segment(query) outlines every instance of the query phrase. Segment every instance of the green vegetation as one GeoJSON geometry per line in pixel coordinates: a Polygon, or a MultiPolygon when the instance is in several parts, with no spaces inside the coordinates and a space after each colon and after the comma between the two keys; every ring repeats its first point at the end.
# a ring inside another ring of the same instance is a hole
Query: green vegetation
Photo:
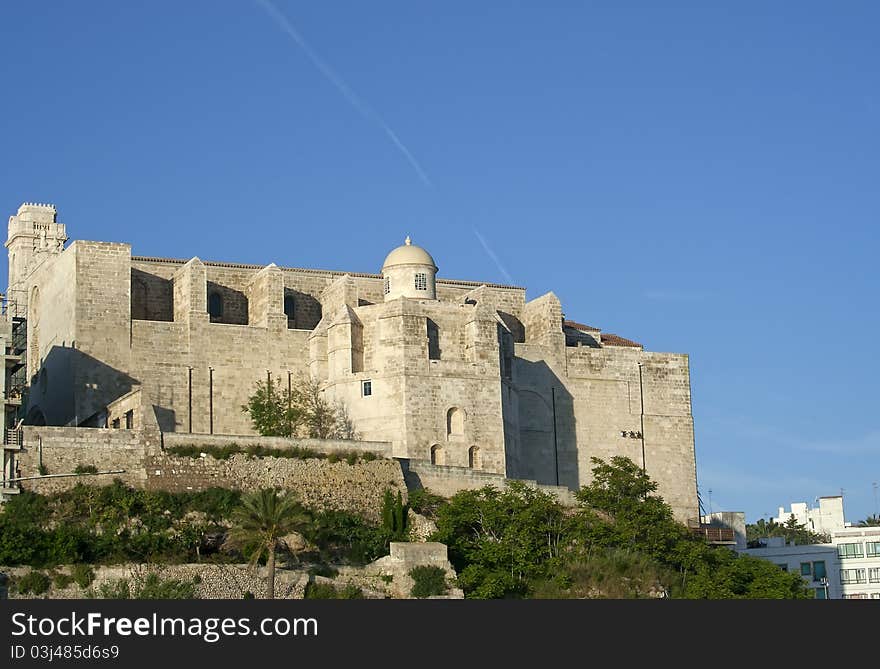
{"type": "Polygon", "coordinates": [[[352,584],[349,584],[338,590],[333,584],[309,582],[305,588],[304,599],[363,599],[362,589],[352,584]]]}
{"type": "Polygon", "coordinates": [[[252,457],[272,457],[294,459],[326,459],[331,462],[337,462],[343,460],[353,465],[360,461],[368,462],[378,459],[377,455],[371,452],[364,452],[353,450],[338,451],[327,454],[305,447],[294,446],[282,448],[274,448],[260,445],[240,446],[235,443],[222,446],[203,446],[189,445],[171,446],[166,449],[167,454],[198,459],[203,453],[218,460],[227,460],[234,454],[245,454],[252,457]]]}
{"type": "Polygon", "coordinates": [[[15,586],[18,593],[40,595],[46,593],[52,584],[52,580],[44,573],[32,570],[15,581],[15,586]]]}
{"type": "Polygon", "coordinates": [[[402,503],[402,494],[398,490],[396,499],[389,488],[384,491],[382,511],[381,515],[382,521],[382,526],[388,534],[391,541],[405,541],[407,536],[407,518],[408,506],[402,503]]]}
{"type": "Polygon", "coordinates": [[[747,524],[746,529],[748,548],[759,547],[761,544],[760,539],[771,537],[784,537],[785,541],[796,545],[802,545],[826,543],[830,543],[830,537],[826,534],[815,533],[802,524],[798,524],[795,516],[791,515],[787,521],[783,524],[776,523],[772,518],[768,522],[761,518],[754,524],[747,524]]]}
{"type": "Polygon", "coordinates": [[[143,577],[137,577],[130,579],[118,579],[104,582],[95,590],[91,590],[86,594],[89,598],[112,599],[137,599],[146,600],[169,599],[196,599],[195,580],[165,579],[155,573],[151,573],[143,577]]]}
{"type": "Polygon", "coordinates": [[[448,592],[448,587],[446,581],[446,573],[442,568],[435,566],[421,565],[410,570],[409,575],[414,579],[414,584],[411,590],[411,596],[418,598],[423,598],[444,595],[448,592]]]}
{"type": "Polygon", "coordinates": [[[38,473],[42,476],[46,476],[49,472],[47,466],[42,463],[41,462],[38,466],[38,473]]]}
{"type": "Polygon", "coordinates": [[[73,473],[78,474],[98,474],[98,468],[94,465],[88,465],[78,464],[75,468],[73,473]]]}
{"type": "Polygon", "coordinates": [[[231,544],[247,547],[252,565],[257,563],[264,553],[268,555],[266,563],[268,571],[267,598],[274,599],[275,584],[276,550],[286,548],[283,537],[306,526],[310,520],[309,514],[292,495],[281,495],[276,489],[262,489],[243,498],[241,506],[233,512],[233,526],[228,534],[231,544]]]}
{"type": "Polygon", "coordinates": [[[256,389],[241,410],[249,414],[255,430],[263,436],[281,436],[286,437],[299,436],[326,439],[356,439],[357,435],[344,405],[340,403],[332,404],[325,399],[318,383],[309,377],[297,376],[289,390],[270,380],[256,382],[256,389]]]}
{"type": "Polygon", "coordinates": [[[78,586],[84,589],[89,587],[94,580],[95,576],[93,569],[89,565],[83,564],[76,564],[71,569],[71,578],[78,586]]]}
{"type": "Polygon", "coordinates": [[[408,502],[411,509],[415,512],[429,518],[436,518],[438,512],[442,505],[446,503],[446,498],[432,493],[425,488],[414,490],[409,492],[408,497],[408,502]]]}
{"type": "Polygon", "coordinates": [[[550,495],[515,482],[503,491],[491,487],[458,493],[437,510],[438,531],[433,539],[448,544],[450,557],[467,597],[482,598],[528,597],[596,597],[613,598],[661,596],[693,598],[807,598],[809,593],[798,575],[785,573],[769,562],[741,556],[723,547],[712,547],[674,520],[670,507],[655,493],[657,485],[628,458],[615,457],[608,464],[594,457],[593,482],[579,491],[577,509],[565,509],[550,495]]]}

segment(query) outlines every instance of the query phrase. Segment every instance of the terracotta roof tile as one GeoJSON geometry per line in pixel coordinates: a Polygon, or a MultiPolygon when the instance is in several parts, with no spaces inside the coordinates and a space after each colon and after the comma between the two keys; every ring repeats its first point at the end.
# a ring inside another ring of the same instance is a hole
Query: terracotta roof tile
{"type": "Polygon", "coordinates": [[[631,347],[642,348],[642,345],[638,343],[616,335],[608,333],[603,333],[601,336],[601,345],[631,347]]]}
{"type": "Polygon", "coordinates": [[[581,331],[596,332],[600,332],[600,329],[573,321],[569,320],[564,320],[563,323],[564,326],[576,329],[581,331]]]}

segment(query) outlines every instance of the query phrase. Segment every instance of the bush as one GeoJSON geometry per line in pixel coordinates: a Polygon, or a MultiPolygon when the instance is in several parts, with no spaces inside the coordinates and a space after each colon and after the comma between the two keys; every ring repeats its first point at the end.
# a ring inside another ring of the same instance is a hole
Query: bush
{"type": "Polygon", "coordinates": [[[44,573],[37,571],[31,571],[16,581],[16,588],[19,594],[28,594],[41,595],[48,591],[52,583],[49,577],[44,573]]]}
{"type": "Polygon", "coordinates": [[[423,565],[412,568],[408,574],[414,579],[414,584],[411,590],[411,596],[418,598],[424,598],[434,596],[445,595],[448,591],[448,587],[446,581],[446,574],[442,567],[423,565]]]}
{"type": "Polygon", "coordinates": [[[79,464],[75,467],[74,472],[76,474],[95,474],[99,471],[95,465],[87,465],[79,464]]]}
{"type": "Polygon", "coordinates": [[[71,578],[78,586],[84,589],[88,588],[94,580],[95,576],[93,569],[88,564],[76,564],[71,569],[71,578]]]}
{"type": "Polygon", "coordinates": [[[447,501],[444,497],[434,494],[423,488],[420,488],[409,492],[408,501],[410,508],[415,512],[430,518],[436,518],[438,511],[447,501]]]}
{"type": "Polygon", "coordinates": [[[52,573],[52,581],[56,588],[61,589],[66,588],[69,584],[73,582],[73,578],[69,575],[62,572],[57,573],[52,573]]]}
{"type": "Polygon", "coordinates": [[[326,565],[314,565],[308,569],[308,574],[314,576],[321,576],[331,578],[335,578],[338,574],[338,570],[332,566],[326,565]]]}
{"type": "Polygon", "coordinates": [[[42,463],[41,462],[38,466],[38,473],[42,476],[44,476],[48,474],[48,469],[46,465],[42,463]]]}
{"type": "Polygon", "coordinates": [[[305,599],[363,599],[362,589],[350,583],[341,589],[337,589],[333,584],[325,583],[317,583],[311,582],[306,585],[304,596],[305,599]]]}

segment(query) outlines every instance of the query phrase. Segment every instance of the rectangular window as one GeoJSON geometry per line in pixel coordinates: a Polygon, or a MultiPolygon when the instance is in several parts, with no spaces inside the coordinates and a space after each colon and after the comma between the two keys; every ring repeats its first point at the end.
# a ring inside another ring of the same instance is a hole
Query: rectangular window
{"type": "Polygon", "coordinates": [[[826,593],[824,588],[815,588],[814,593],[815,599],[826,599],[826,593]]]}
{"type": "Polygon", "coordinates": [[[777,565],[782,571],[787,572],[788,570],[788,565],[786,564],[779,564],[777,565]]]}
{"type": "Polygon", "coordinates": [[[389,277],[385,277],[384,282],[384,294],[387,294],[386,295],[390,293],[390,279],[389,277]]]}
{"type": "Polygon", "coordinates": [[[841,559],[852,558],[862,558],[864,555],[861,543],[846,543],[838,545],[838,554],[841,559]]]}
{"type": "Polygon", "coordinates": [[[133,410],[129,410],[125,415],[125,428],[131,430],[129,429],[133,429],[133,410]]]}
{"type": "Polygon", "coordinates": [[[880,593],[871,593],[871,599],[880,599],[880,593]]]}
{"type": "Polygon", "coordinates": [[[876,568],[869,568],[868,571],[869,581],[872,583],[880,583],[880,567],[876,568]]]}
{"type": "Polygon", "coordinates": [[[372,386],[370,380],[362,381],[362,396],[365,397],[371,396],[372,392],[372,386]]]}
{"type": "Polygon", "coordinates": [[[800,570],[802,576],[811,576],[812,574],[811,563],[805,562],[800,564],[800,570]]]}
{"type": "Polygon", "coordinates": [[[415,290],[427,290],[427,277],[425,273],[415,273],[415,290]]]}
{"type": "Polygon", "coordinates": [[[876,557],[880,556],[880,541],[872,542],[871,541],[865,543],[866,549],[866,553],[867,557],[876,557]]]}
{"type": "Polygon", "coordinates": [[[827,577],[825,562],[823,561],[817,561],[813,563],[813,574],[814,580],[818,581],[822,579],[827,577]]]}
{"type": "Polygon", "coordinates": [[[840,571],[841,583],[846,584],[851,584],[866,583],[866,576],[865,569],[844,569],[840,571]]]}

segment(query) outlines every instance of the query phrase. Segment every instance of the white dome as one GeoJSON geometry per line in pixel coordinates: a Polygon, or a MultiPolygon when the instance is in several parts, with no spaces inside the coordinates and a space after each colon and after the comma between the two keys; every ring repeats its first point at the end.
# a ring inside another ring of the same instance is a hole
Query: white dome
{"type": "Polygon", "coordinates": [[[418,246],[412,245],[409,237],[407,237],[404,245],[397,247],[390,252],[383,263],[382,270],[384,272],[386,268],[399,265],[424,265],[433,267],[436,273],[437,268],[433,258],[426,250],[418,246]]]}

